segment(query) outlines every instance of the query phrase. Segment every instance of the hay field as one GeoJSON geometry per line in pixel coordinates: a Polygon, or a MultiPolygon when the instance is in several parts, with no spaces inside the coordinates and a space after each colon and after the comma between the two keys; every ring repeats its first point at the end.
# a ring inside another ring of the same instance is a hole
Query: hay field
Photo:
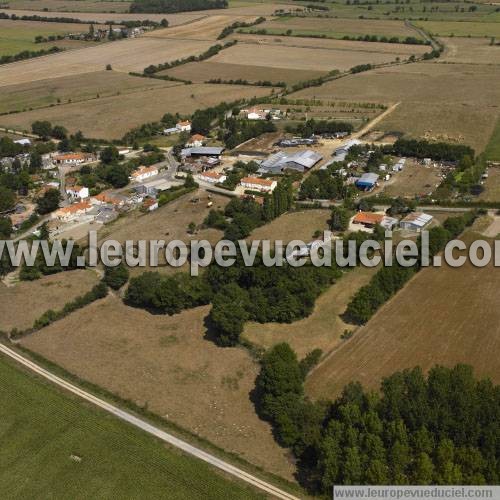
{"type": "Polygon", "coordinates": [[[489,38],[471,38],[450,37],[446,38],[440,38],[445,45],[445,50],[443,54],[440,58],[440,62],[450,62],[500,65],[500,46],[491,46],[489,38]]]}
{"type": "Polygon", "coordinates": [[[418,63],[388,68],[382,68],[328,82],[320,87],[310,88],[292,94],[290,98],[311,98],[386,103],[402,102],[398,107],[378,124],[376,128],[386,131],[400,131],[412,136],[468,144],[475,147],[477,151],[484,149],[492,133],[499,111],[495,104],[500,101],[500,87],[491,84],[500,79],[500,68],[494,66],[458,64],[418,63]]]}
{"type": "MultiPolygon", "coordinates": [[[[287,45],[276,42],[262,44],[246,43],[241,43],[221,52],[210,60],[221,63],[237,64],[243,61],[249,66],[262,66],[270,68],[298,69],[302,70],[315,71],[347,70],[354,66],[367,63],[378,64],[394,61],[398,56],[402,59],[407,58],[406,45],[404,50],[400,50],[400,46],[391,48],[392,52],[385,46],[390,44],[382,44],[325,40],[331,44],[329,48],[314,46],[305,47],[301,46],[303,40],[308,41],[312,39],[294,39],[296,46],[287,45]],[[381,51],[374,45],[384,45],[381,51]]],[[[271,36],[268,40],[272,40],[271,36]]]]}
{"type": "MultiPolygon", "coordinates": [[[[170,26],[174,26],[186,23],[204,17],[204,12],[192,12],[173,14],[134,13],[122,12],[113,12],[111,8],[107,13],[102,11],[84,11],[83,6],[84,2],[80,0],[75,0],[79,8],[67,12],[57,11],[57,17],[73,18],[91,22],[104,23],[111,21],[117,22],[131,20],[151,20],[159,22],[164,18],[168,20],[170,26]]],[[[40,10],[12,9],[0,9],[0,12],[4,12],[11,15],[14,14],[18,16],[31,15],[37,15],[43,17],[56,17],[42,10],[43,6],[40,10]]],[[[58,0],[53,0],[58,4],[62,3],[58,0]]],[[[33,0],[26,0],[31,5],[33,0]]],[[[38,0],[44,3],[47,0],[38,0]]],[[[104,4],[101,2],[96,2],[100,5],[104,4]]],[[[120,3],[116,2],[117,6],[120,3]]]]}
{"type": "Polygon", "coordinates": [[[432,21],[417,21],[415,24],[434,35],[447,37],[451,36],[462,37],[500,37],[500,23],[496,22],[458,22],[448,21],[444,22],[432,21]]]}
{"type": "Polygon", "coordinates": [[[7,287],[0,282],[0,331],[9,331],[13,328],[22,329],[31,327],[34,321],[49,309],[57,310],[63,307],[66,303],[87,292],[98,282],[98,275],[93,270],[76,270],[59,273],[41,278],[32,282],[20,282],[11,287],[7,287]]]}
{"type": "Polygon", "coordinates": [[[55,45],[59,46],[60,41],[49,42],[48,44],[38,44],[34,42],[35,37],[39,35],[45,37],[52,35],[61,35],[78,32],[88,32],[88,25],[83,24],[65,23],[57,23],[26,21],[13,21],[4,19],[0,19],[0,55],[10,55],[18,53],[25,50],[35,51],[50,47],[55,45]]]}
{"type": "Polygon", "coordinates": [[[293,83],[319,77],[327,73],[323,71],[316,71],[292,69],[280,68],[273,68],[271,72],[268,66],[249,66],[242,64],[231,64],[214,62],[210,61],[197,62],[186,64],[170,70],[158,73],[161,75],[167,75],[199,83],[207,81],[211,79],[233,80],[242,79],[252,82],[265,81],[293,83]]]}
{"type": "Polygon", "coordinates": [[[119,95],[123,96],[136,92],[144,92],[154,89],[176,86],[178,83],[135,77],[113,71],[99,71],[75,76],[69,76],[2,87],[2,99],[0,103],[0,113],[28,110],[62,103],[75,102],[93,99],[119,95]]]}
{"type": "Polygon", "coordinates": [[[209,306],[189,310],[174,316],[153,315],[143,310],[127,307],[116,297],[111,295],[22,340],[22,344],[77,375],[141,406],[147,405],[149,410],[211,442],[267,470],[291,479],[293,467],[286,455],[286,450],[275,444],[270,426],[257,417],[248,393],[254,388],[254,381],[260,367],[244,348],[220,348],[204,337],[205,330],[204,319],[208,313],[209,306]]]}
{"type": "Polygon", "coordinates": [[[0,117],[0,126],[28,131],[35,120],[48,120],[55,124],[63,125],[71,133],[81,130],[88,138],[119,139],[129,130],[144,123],[158,120],[167,112],[185,114],[190,114],[199,109],[209,107],[224,101],[231,102],[239,99],[264,96],[271,92],[270,88],[231,85],[179,84],[180,85],[127,94],[126,100],[121,96],[108,97],[19,113],[0,117]]]}
{"type": "Polygon", "coordinates": [[[494,130],[491,136],[485,151],[487,159],[490,160],[500,161],[500,117],[497,122],[494,130]]]}
{"type": "Polygon", "coordinates": [[[171,27],[164,29],[156,30],[145,34],[144,36],[150,38],[169,38],[178,40],[183,39],[211,40],[215,41],[225,27],[237,22],[244,21],[248,22],[254,20],[256,16],[208,15],[210,16],[179,26],[171,27]]]}
{"type": "Polygon", "coordinates": [[[167,446],[145,433],[41,380],[2,356],[0,360],[0,376],[2,383],[0,394],[0,415],[3,443],[0,453],[0,463],[9,465],[0,468],[0,489],[9,498],[94,498],[99,496],[109,498],[163,498],[167,490],[169,498],[190,498],[196,493],[201,498],[213,500],[224,498],[241,499],[261,499],[262,495],[243,484],[225,477],[207,464],[167,446]],[[71,458],[80,456],[80,461],[71,458]]]}
{"type": "Polygon", "coordinates": [[[257,29],[266,29],[270,34],[277,33],[283,33],[291,29],[294,35],[325,35],[330,37],[341,38],[346,35],[350,36],[371,35],[405,38],[409,36],[421,38],[414,30],[406,26],[403,21],[389,20],[338,19],[332,18],[327,19],[323,18],[306,17],[302,18],[296,17],[279,17],[267,21],[255,27],[249,28],[250,30],[257,29]]]}
{"type": "Polygon", "coordinates": [[[162,39],[141,38],[117,41],[75,51],[64,52],[38,58],[13,63],[0,67],[0,86],[11,85],[72,75],[104,70],[107,64],[111,64],[113,69],[122,72],[136,71],[141,72],[147,66],[151,64],[169,61],[195,54],[200,54],[210,46],[210,41],[181,41],[162,39]]]}
{"type": "Polygon", "coordinates": [[[491,377],[496,384],[500,381],[500,324],[497,305],[500,274],[490,266],[478,269],[468,264],[460,268],[429,268],[421,271],[361,329],[313,371],[306,382],[306,393],[315,398],[334,398],[347,383],[357,379],[368,388],[377,389],[382,378],[396,371],[420,365],[425,371],[436,364],[452,366],[459,362],[473,365],[478,375],[491,377]]]}

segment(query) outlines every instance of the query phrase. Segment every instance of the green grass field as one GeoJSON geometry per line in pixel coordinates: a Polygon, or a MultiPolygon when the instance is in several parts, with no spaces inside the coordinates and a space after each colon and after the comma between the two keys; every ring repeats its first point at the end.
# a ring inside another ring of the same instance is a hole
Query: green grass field
{"type": "Polygon", "coordinates": [[[488,144],[485,150],[486,159],[491,160],[500,161],[500,117],[497,121],[496,126],[488,144]]]}
{"type": "Polygon", "coordinates": [[[57,389],[20,370],[4,358],[0,358],[0,441],[0,488],[3,498],[15,499],[36,498],[69,499],[99,498],[106,499],[150,498],[187,499],[191,498],[234,499],[262,498],[246,486],[227,479],[202,462],[168,448],[153,438],[117,419],[62,393],[57,389]]]}

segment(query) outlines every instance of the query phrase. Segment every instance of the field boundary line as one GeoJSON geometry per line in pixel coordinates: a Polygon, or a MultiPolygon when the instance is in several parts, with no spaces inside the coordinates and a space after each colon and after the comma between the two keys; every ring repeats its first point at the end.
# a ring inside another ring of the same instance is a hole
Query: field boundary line
{"type": "Polygon", "coordinates": [[[193,456],[277,498],[285,500],[299,500],[299,498],[234,466],[227,462],[186,442],[134,415],[84,390],[54,374],[8,347],[0,343],[0,352],[9,357],[43,378],[120,419],[173,446],[188,454],[193,456]]]}

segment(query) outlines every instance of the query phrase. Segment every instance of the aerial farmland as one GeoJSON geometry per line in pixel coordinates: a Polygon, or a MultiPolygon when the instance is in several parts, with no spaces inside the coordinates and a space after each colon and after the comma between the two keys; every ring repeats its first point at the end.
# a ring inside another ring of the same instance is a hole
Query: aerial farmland
{"type": "Polygon", "coordinates": [[[498,2],[475,0],[469,2],[409,0],[404,2],[213,0],[5,0],[0,3],[0,374],[5,382],[1,394],[0,497],[5,498],[143,498],[148,499],[328,498],[334,485],[485,486],[498,484],[500,392],[499,272],[493,261],[500,232],[500,11],[498,2]],[[429,240],[430,267],[419,253],[429,240]]]}

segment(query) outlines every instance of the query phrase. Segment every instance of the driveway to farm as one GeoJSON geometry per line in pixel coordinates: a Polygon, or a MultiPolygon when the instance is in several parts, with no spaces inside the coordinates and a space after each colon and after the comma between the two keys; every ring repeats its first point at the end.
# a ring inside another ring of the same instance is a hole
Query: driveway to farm
{"type": "Polygon", "coordinates": [[[224,461],[219,458],[193,446],[188,443],[133,415],[87,392],[59,377],[26,358],[7,346],[0,344],[0,352],[11,358],[33,372],[60,387],[85,400],[126,422],[171,445],[186,453],[206,462],[219,469],[259,489],[276,498],[287,500],[299,500],[298,498],[224,461]]]}

